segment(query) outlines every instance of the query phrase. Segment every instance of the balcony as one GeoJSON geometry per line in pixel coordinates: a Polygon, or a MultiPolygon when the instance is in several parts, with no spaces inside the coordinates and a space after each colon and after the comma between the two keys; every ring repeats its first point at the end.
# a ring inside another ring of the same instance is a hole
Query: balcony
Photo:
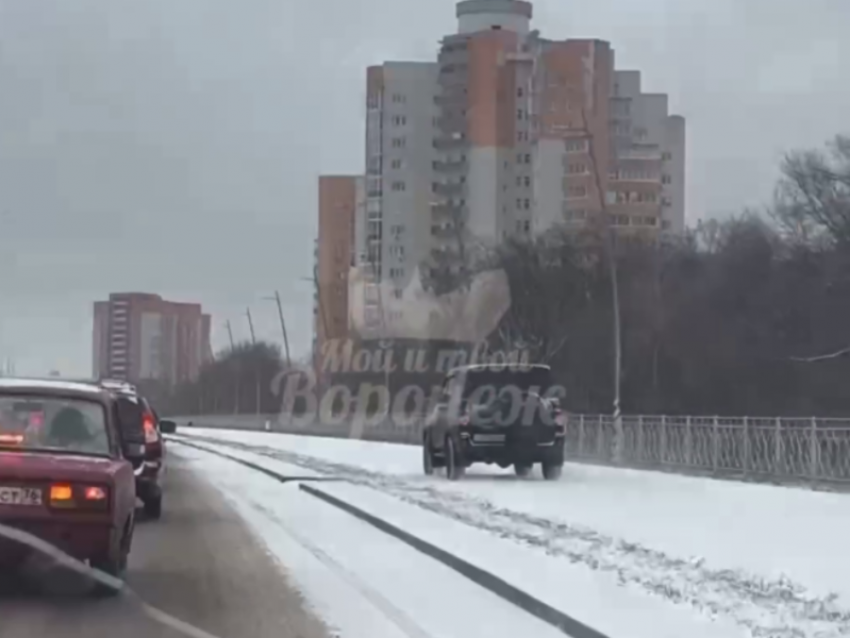
{"type": "Polygon", "coordinates": [[[434,183],[433,192],[438,195],[451,198],[461,196],[465,191],[465,184],[458,182],[451,183],[434,183]]]}
{"type": "Polygon", "coordinates": [[[434,161],[431,166],[435,172],[442,173],[457,173],[464,172],[468,167],[466,160],[462,159],[463,160],[438,161],[434,161]]]}
{"type": "Polygon", "coordinates": [[[442,136],[434,139],[433,144],[434,148],[441,150],[449,150],[467,147],[467,139],[461,133],[448,136],[442,136]]]}
{"type": "Polygon", "coordinates": [[[465,208],[461,205],[448,201],[446,202],[432,203],[431,208],[432,215],[436,218],[454,218],[462,214],[465,208]]]}

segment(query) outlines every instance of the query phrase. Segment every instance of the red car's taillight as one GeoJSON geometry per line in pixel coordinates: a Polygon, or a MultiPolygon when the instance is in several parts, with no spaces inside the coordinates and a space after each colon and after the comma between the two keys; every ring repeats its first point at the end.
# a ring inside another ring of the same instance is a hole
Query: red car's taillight
{"type": "Polygon", "coordinates": [[[567,418],[565,414],[560,410],[556,410],[554,418],[555,424],[560,427],[565,428],[567,424],[567,418]]]}
{"type": "Polygon", "coordinates": [[[57,509],[90,510],[106,510],[109,506],[109,489],[103,486],[82,484],[54,483],[49,486],[48,493],[48,503],[51,508],[57,509]]]}

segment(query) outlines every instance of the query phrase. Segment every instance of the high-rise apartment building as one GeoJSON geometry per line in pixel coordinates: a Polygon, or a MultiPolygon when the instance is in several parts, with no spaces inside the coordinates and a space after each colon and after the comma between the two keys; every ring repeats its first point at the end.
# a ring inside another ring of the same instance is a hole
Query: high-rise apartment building
{"type": "Polygon", "coordinates": [[[159,295],[143,293],[118,293],[110,295],[109,300],[94,302],[93,327],[93,373],[95,377],[120,379],[136,383],[152,379],[171,384],[196,379],[202,364],[211,358],[210,335],[210,316],[203,313],[200,305],[165,301],[159,295]]]}
{"type": "Polygon", "coordinates": [[[521,0],[463,0],[456,5],[457,31],[442,39],[435,63],[391,62],[368,68],[366,78],[365,189],[363,199],[349,207],[356,209],[352,265],[365,285],[358,288],[364,298],[352,300],[363,313],[362,323],[376,330],[403,318],[394,315],[404,312],[385,301],[401,297],[415,275],[432,282],[454,273],[476,253],[515,237],[532,237],[557,227],[576,228],[606,222],[623,232],[659,233],[683,231],[685,215],[685,119],[669,114],[667,95],[642,92],[640,72],[615,70],[615,55],[610,43],[594,39],[548,40],[531,27],[532,4],[521,0]]]}

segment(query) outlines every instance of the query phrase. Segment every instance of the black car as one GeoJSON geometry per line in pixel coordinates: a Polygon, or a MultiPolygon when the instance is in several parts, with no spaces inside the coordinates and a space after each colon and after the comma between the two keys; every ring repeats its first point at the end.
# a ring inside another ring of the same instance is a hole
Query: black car
{"type": "Polygon", "coordinates": [[[148,519],[160,519],[162,514],[163,484],[167,451],[163,433],[173,433],[177,428],[173,422],[160,419],[148,400],[139,394],[134,386],[121,381],[101,379],[95,383],[122,399],[119,404],[124,412],[122,419],[127,420],[131,419],[141,424],[145,437],[145,455],[143,459],[135,460],[133,464],[136,481],[136,496],[142,501],[145,515],[148,519]]]}
{"type": "Polygon", "coordinates": [[[423,468],[426,474],[433,474],[435,468],[445,467],[449,480],[457,480],[464,474],[466,467],[474,463],[496,464],[503,468],[514,466],[517,476],[527,476],[535,463],[540,463],[544,477],[550,481],[560,477],[564,460],[564,443],[566,431],[566,420],[555,392],[550,367],[543,365],[528,365],[521,367],[478,365],[453,369],[446,377],[440,401],[426,420],[423,432],[423,468]]]}

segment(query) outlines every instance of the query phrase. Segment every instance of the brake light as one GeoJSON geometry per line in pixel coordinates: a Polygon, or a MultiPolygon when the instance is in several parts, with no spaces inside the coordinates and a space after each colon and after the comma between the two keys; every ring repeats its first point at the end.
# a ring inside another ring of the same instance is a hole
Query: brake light
{"type": "Polygon", "coordinates": [[[106,490],[100,487],[91,486],[85,488],[84,493],[84,497],[86,501],[101,501],[106,500],[107,496],[106,490]]]}
{"type": "Polygon", "coordinates": [[[567,418],[565,414],[560,410],[556,410],[554,420],[556,425],[562,428],[566,428],[567,422],[567,418]]]}
{"type": "Polygon", "coordinates": [[[19,434],[4,434],[0,433],[0,444],[7,444],[18,445],[23,442],[23,435],[19,434]]]}
{"type": "Polygon", "coordinates": [[[148,444],[158,443],[159,438],[154,421],[152,416],[148,414],[144,418],[143,423],[145,442],[148,444]]]}

